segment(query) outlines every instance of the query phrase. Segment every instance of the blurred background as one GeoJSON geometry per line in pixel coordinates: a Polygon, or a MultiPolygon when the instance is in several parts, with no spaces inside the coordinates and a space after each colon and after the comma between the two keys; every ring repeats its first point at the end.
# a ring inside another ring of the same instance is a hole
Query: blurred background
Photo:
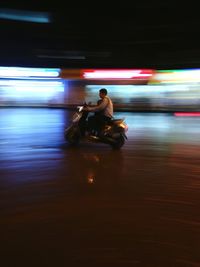
{"type": "Polygon", "coordinates": [[[200,69],[161,70],[141,69],[67,69],[8,67],[0,67],[0,106],[18,107],[22,106],[29,107],[42,107],[73,108],[86,102],[91,102],[95,105],[98,98],[98,92],[100,88],[106,87],[113,101],[115,110],[130,111],[199,111],[200,97],[200,69]]]}
{"type": "Polygon", "coordinates": [[[85,3],[78,4],[74,3],[51,2],[44,1],[23,3],[19,1],[1,1],[0,10],[0,33],[1,37],[0,48],[0,106],[36,106],[69,107],[79,104],[90,98],[95,104],[99,87],[106,87],[113,100],[116,109],[131,110],[199,110],[200,41],[199,39],[200,21],[195,5],[187,5],[178,1],[174,2],[150,1],[133,2],[131,8],[126,4],[117,4],[109,6],[103,2],[97,5],[85,3]],[[88,73],[94,72],[93,76],[88,73]]]}

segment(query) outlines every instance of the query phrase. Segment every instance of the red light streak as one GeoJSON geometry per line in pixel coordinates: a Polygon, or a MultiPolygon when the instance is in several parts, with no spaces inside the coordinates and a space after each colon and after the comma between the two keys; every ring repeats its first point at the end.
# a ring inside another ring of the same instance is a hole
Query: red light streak
{"type": "Polygon", "coordinates": [[[188,117],[192,116],[195,117],[193,116],[198,117],[200,116],[200,112],[175,112],[174,114],[175,116],[184,117],[188,117]]]}
{"type": "Polygon", "coordinates": [[[145,79],[145,80],[150,78],[153,74],[153,70],[145,69],[102,69],[83,69],[82,72],[82,77],[86,79],[145,79]]]}

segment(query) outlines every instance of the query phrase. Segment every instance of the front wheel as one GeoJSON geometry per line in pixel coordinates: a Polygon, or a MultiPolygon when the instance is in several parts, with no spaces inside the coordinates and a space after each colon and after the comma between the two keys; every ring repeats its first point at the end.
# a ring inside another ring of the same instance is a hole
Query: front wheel
{"type": "Polygon", "coordinates": [[[119,135],[121,136],[115,139],[115,143],[112,143],[111,146],[113,149],[119,149],[124,145],[125,141],[125,137],[123,135],[119,135]]]}
{"type": "Polygon", "coordinates": [[[71,145],[78,145],[80,140],[80,133],[78,128],[72,127],[67,129],[66,128],[64,136],[66,141],[71,145]]]}

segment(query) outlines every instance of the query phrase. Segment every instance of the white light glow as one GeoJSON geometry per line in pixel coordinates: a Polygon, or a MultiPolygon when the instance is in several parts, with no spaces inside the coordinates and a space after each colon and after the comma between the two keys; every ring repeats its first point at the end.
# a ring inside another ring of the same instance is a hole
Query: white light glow
{"type": "Polygon", "coordinates": [[[4,79],[0,80],[0,96],[2,100],[6,100],[7,101],[12,100],[26,103],[33,102],[38,103],[44,100],[47,101],[53,99],[55,99],[52,101],[57,101],[58,98],[60,100],[59,101],[63,102],[62,96],[64,92],[64,85],[62,81],[58,80],[51,81],[45,80],[47,81],[27,80],[2,80],[4,79]]]}
{"type": "Polygon", "coordinates": [[[47,81],[27,80],[8,80],[4,79],[6,80],[0,80],[0,87],[3,86],[8,86],[19,87],[23,89],[23,88],[27,89],[25,88],[32,86],[30,87],[35,87],[35,88],[37,91],[39,87],[40,89],[40,86],[45,87],[50,87],[48,88],[60,86],[63,83],[59,81],[47,81]]]}
{"type": "Polygon", "coordinates": [[[95,70],[93,71],[85,72],[83,73],[83,77],[87,79],[110,79],[129,79],[138,77],[149,77],[153,75],[150,73],[146,73],[141,70],[114,70],[116,71],[110,70],[95,70]]]}
{"type": "Polygon", "coordinates": [[[18,78],[29,77],[58,77],[60,72],[60,69],[55,69],[37,68],[32,68],[14,67],[0,67],[0,77],[2,78],[6,78],[8,77],[13,78],[20,77],[18,78]]]}
{"type": "Polygon", "coordinates": [[[196,82],[200,82],[200,70],[198,69],[196,70],[186,70],[176,71],[162,72],[155,74],[155,75],[154,79],[159,81],[162,83],[170,83],[175,82],[173,83],[196,82]]]}
{"type": "MultiPolygon", "coordinates": [[[[112,97],[116,97],[119,96],[120,98],[125,97],[130,97],[134,95],[149,95],[149,97],[150,97],[157,94],[171,92],[179,92],[188,91],[191,89],[186,85],[172,85],[174,86],[166,85],[138,85],[105,85],[109,92],[109,95],[112,95],[112,97]]],[[[104,85],[87,85],[87,89],[92,92],[92,91],[97,92],[99,88],[104,87],[104,85]]]]}

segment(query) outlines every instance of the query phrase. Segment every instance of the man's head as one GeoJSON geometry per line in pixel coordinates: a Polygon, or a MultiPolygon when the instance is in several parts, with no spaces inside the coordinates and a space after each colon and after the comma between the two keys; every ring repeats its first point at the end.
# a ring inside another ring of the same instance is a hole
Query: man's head
{"type": "Polygon", "coordinates": [[[99,94],[100,98],[104,98],[107,94],[107,89],[103,88],[99,90],[99,94]]]}

